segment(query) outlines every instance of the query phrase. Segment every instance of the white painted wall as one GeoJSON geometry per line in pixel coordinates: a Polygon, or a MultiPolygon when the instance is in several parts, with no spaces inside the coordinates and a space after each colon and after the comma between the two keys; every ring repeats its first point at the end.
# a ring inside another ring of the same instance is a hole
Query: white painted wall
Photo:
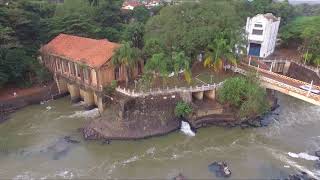
{"type": "Polygon", "coordinates": [[[250,43],[254,43],[261,44],[260,56],[258,57],[262,57],[264,58],[268,56],[274,52],[275,47],[279,28],[280,22],[280,17],[275,20],[270,19],[266,18],[264,14],[259,14],[251,18],[249,16],[247,19],[246,28],[246,32],[248,36],[248,42],[247,51],[249,54],[250,43]],[[253,34],[253,30],[256,30],[261,31],[262,29],[262,35],[253,34]],[[257,27],[257,25],[259,25],[262,27],[257,27]]]}

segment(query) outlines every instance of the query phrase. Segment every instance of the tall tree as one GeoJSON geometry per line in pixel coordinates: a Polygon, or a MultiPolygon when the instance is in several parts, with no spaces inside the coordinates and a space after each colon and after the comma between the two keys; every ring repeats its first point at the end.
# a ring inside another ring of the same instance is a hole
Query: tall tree
{"type": "Polygon", "coordinates": [[[130,42],[123,42],[121,46],[115,53],[112,58],[112,61],[113,65],[121,67],[123,67],[125,72],[126,84],[128,84],[128,83],[131,78],[132,73],[138,62],[139,58],[139,50],[136,48],[132,47],[132,43],[130,42]]]}
{"type": "Polygon", "coordinates": [[[230,34],[229,34],[225,32],[222,32],[217,34],[212,42],[208,45],[205,57],[204,66],[207,67],[213,67],[216,71],[221,70],[224,62],[228,62],[232,64],[236,64],[237,63],[236,56],[233,47],[236,44],[231,43],[231,39],[230,34]]]}
{"type": "Polygon", "coordinates": [[[159,14],[149,19],[146,26],[145,42],[149,39],[156,39],[164,44],[166,51],[170,54],[175,51],[177,52],[184,51],[186,55],[193,59],[211,43],[215,34],[230,29],[241,29],[245,22],[241,17],[237,15],[237,7],[233,1],[221,1],[203,0],[199,2],[187,2],[172,6],[169,6],[162,8],[159,14]]]}

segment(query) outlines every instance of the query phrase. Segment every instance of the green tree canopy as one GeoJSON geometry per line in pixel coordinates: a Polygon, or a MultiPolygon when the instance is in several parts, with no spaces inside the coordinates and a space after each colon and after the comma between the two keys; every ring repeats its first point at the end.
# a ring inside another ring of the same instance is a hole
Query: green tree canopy
{"type": "Polygon", "coordinates": [[[320,65],[319,61],[320,57],[320,30],[319,32],[320,26],[320,16],[312,16],[308,17],[299,17],[297,18],[282,29],[281,36],[285,44],[296,43],[301,44],[299,49],[303,55],[304,61],[307,63],[312,64],[318,66],[320,65]]]}
{"type": "MultiPolygon", "coordinates": [[[[196,2],[190,2],[182,3],[178,5],[169,6],[162,8],[159,14],[150,18],[146,25],[146,29],[145,40],[156,39],[164,44],[167,54],[174,52],[184,51],[187,56],[192,57],[196,56],[207,47],[210,42],[212,42],[216,33],[231,30],[237,31],[241,29],[244,24],[244,19],[238,16],[236,11],[237,7],[233,1],[221,1],[203,0],[198,3],[196,2]]],[[[238,37],[241,33],[237,33],[238,37]]]]}
{"type": "Polygon", "coordinates": [[[224,103],[228,103],[231,105],[240,109],[238,115],[241,117],[247,117],[259,115],[266,112],[269,107],[268,102],[266,97],[266,93],[265,89],[261,87],[257,82],[260,82],[252,76],[246,78],[244,77],[236,77],[227,79],[219,90],[218,93],[218,98],[220,102],[224,103]]]}
{"type": "Polygon", "coordinates": [[[128,83],[129,79],[130,80],[133,70],[136,66],[140,58],[140,50],[136,48],[133,47],[131,42],[123,42],[121,47],[117,49],[115,53],[112,58],[112,63],[116,66],[123,66],[125,67],[126,77],[126,82],[128,83]]]}

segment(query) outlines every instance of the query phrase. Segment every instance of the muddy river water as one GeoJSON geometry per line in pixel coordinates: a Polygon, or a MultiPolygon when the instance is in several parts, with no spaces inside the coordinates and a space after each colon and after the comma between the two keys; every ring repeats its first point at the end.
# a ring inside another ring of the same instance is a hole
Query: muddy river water
{"type": "Polygon", "coordinates": [[[232,178],[254,179],[261,178],[268,179],[285,177],[289,174],[301,170],[305,171],[315,177],[320,178],[320,170],[314,166],[315,162],[308,155],[314,155],[315,150],[320,150],[320,108],[284,95],[278,94],[280,107],[277,111],[280,115],[273,115],[274,122],[267,127],[254,129],[245,129],[235,128],[231,129],[215,127],[200,129],[194,137],[187,136],[180,132],[175,132],[165,136],[135,141],[112,141],[109,145],[94,141],[84,141],[78,130],[89,118],[97,115],[97,110],[84,112],[80,105],[71,105],[68,98],[61,99],[25,108],[13,114],[10,119],[0,125],[0,178],[19,179],[50,179],[54,178],[77,179],[100,178],[105,179],[109,178],[130,179],[145,178],[170,179],[180,173],[189,178],[216,178],[208,169],[208,165],[215,161],[226,160],[232,172],[232,178]],[[63,139],[66,135],[81,142],[76,144],[68,143],[63,139]],[[298,157],[297,153],[304,153],[298,157]]]}

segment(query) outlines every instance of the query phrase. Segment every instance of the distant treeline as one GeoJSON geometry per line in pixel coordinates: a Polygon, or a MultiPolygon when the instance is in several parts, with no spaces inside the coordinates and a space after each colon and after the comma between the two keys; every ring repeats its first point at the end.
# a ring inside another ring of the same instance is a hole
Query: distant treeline
{"type": "MultiPolygon", "coordinates": [[[[210,51],[210,43],[213,47],[220,42],[234,44],[243,40],[238,38],[235,29],[241,29],[244,25],[247,16],[252,16],[256,14],[269,12],[282,17],[283,36],[286,42],[296,40],[303,43],[303,53],[308,53],[308,57],[312,55],[309,62],[315,64],[312,59],[316,59],[314,50],[315,38],[310,39],[303,33],[289,31],[292,23],[299,24],[307,22],[312,22],[309,29],[317,26],[319,22],[317,18],[312,19],[296,18],[300,16],[320,16],[320,6],[306,5],[292,6],[286,1],[276,3],[271,0],[255,0],[251,2],[244,0],[230,0],[222,1],[202,0],[198,3],[187,2],[169,6],[161,6],[151,10],[141,7],[136,8],[132,11],[121,11],[123,0],[66,0],[62,3],[50,3],[46,0],[0,0],[0,87],[10,84],[16,84],[22,86],[29,86],[35,83],[42,83],[50,80],[50,74],[37,63],[38,49],[44,44],[60,33],[64,33],[94,38],[106,38],[111,41],[120,42],[129,42],[133,47],[141,50],[141,57],[147,62],[153,55],[157,54],[155,61],[161,59],[167,59],[163,67],[174,69],[174,59],[194,59],[197,54],[202,51],[210,51]]],[[[180,65],[190,65],[179,60],[180,65]]]]}

